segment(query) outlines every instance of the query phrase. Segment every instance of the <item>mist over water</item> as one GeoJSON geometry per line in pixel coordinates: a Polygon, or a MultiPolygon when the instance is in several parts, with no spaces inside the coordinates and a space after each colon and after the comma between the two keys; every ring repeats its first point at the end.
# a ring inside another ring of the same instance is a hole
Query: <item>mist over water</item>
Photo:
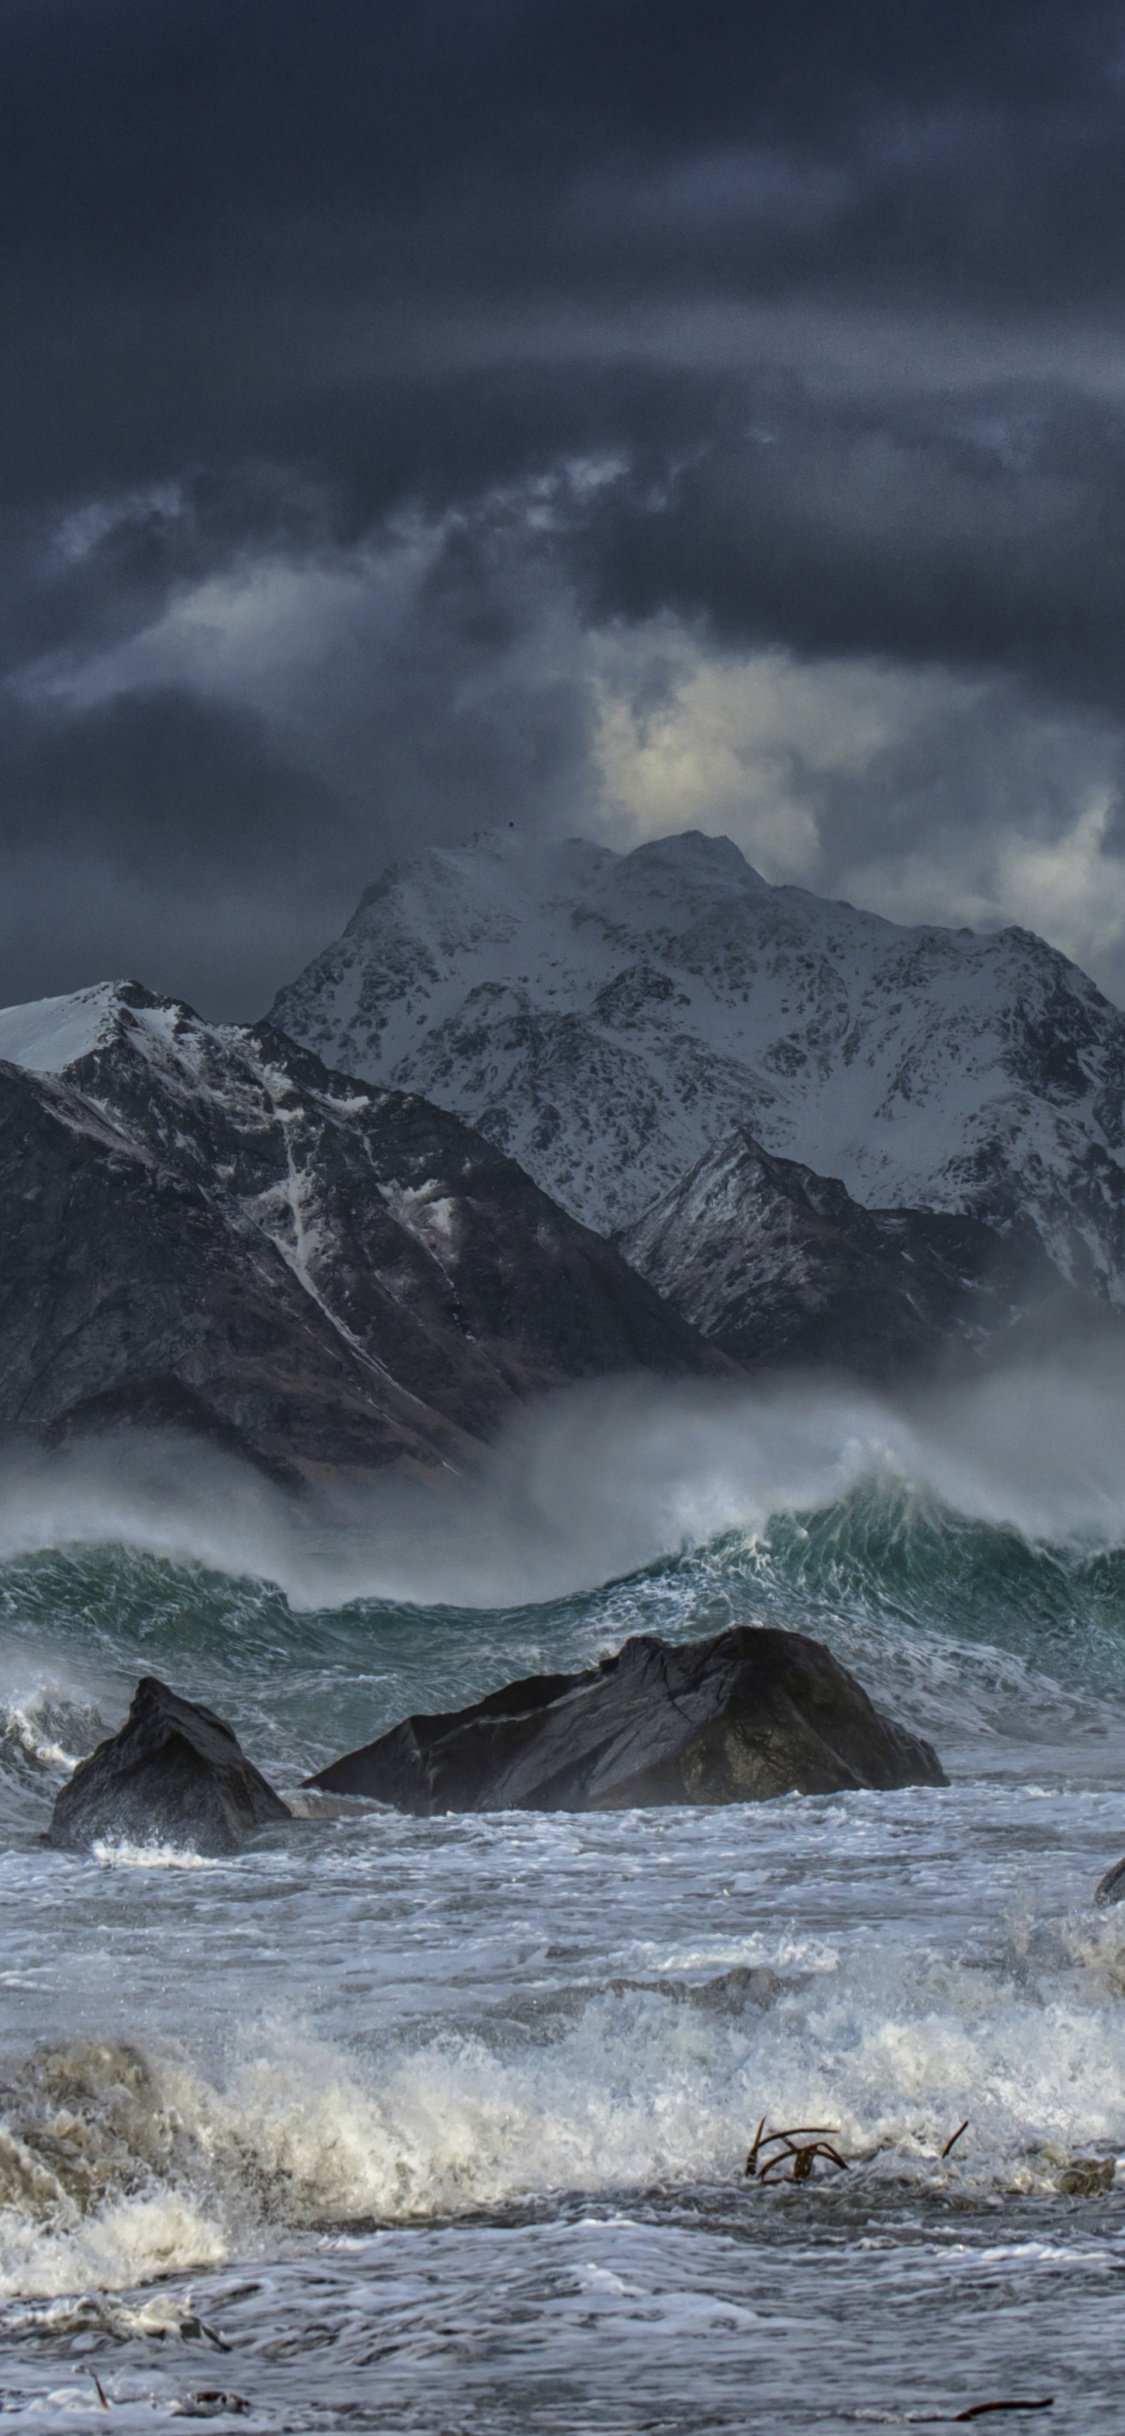
{"type": "Polygon", "coordinates": [[[0,1561],[41,1547],[115,1543],[277,1583],[295,1610],[368,1599],[492,1609],[565,1597],[735,1531],[758,1534],[775,1514],[830,1506],[867,1482],[933,1497],[966,1517],[1014,1527],[1027,1539],[1104,1546],[1125,1542],[1125,1379],[1087,1354],[1080,1368],[1059,1361],[895,1401],[844,1381],[748,1386],[624,1379],[561,1392],[520,1414],[470,1479],[438,1471],[426,1482],[399,1470],[368,1485],[292,1496],[231,1457],[167,1435],[126,1434],[59,1453],[0,1455],[0,1561]]]}
{"type": "Polygon", "coordinates": [[[1088,1360],[898,1402],[849,1387],[661,1388],[630,1382],[549,1399],[502,1440],[476,1481],[407,1479],[295,1499],[241,1466],[161,1439],[112,1439],[50,1458],[9,1454],[0,1473],[0,1851],[5,1925],[0,2093],[0,2350],[7,2411],[43,2421],[101,2411],[90,2367],[125,2425],[203,2409],[266,2428],[597,2429],[898,2424],[1004,2392],[1066,2390],[1068,2428],[1111,2428],[1122,2342],[1104,2312],[1125,2255],[1114,2160],[1125,2153],[1125,1916],[1091,1908],[1095,1880],[1125,1847],[1125,1390],[1088,1360]],[[370,1806],[304,1800],[297,1823],[226,1863],[156,1846],[57,1855],[38,1841],[66,1769],[120,1720],[138,1674],[153,1670],[220,1710],[281,1790],[414,1708],[450,1708],[520,1673],[588,1664],[638,1630],[694,1638],[734,1622],[783,1624],[824,1638],[884,1705],[938,1742],[951,1787],[695,1811],[411,1820],[370,1806]],[[758,2116],[832,2125],[849,2168],[801,2184],[747,2184],[741,2165],[758,2116]]]}

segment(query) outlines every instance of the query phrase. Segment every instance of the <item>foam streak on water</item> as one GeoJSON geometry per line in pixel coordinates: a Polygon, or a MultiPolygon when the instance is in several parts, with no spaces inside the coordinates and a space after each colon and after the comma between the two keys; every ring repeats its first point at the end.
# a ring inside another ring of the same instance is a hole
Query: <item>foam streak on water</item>
{"type": "MultiPolygon", "coordinates": [[[[114,1492],[148,1522],[119,1539],[90,1527],[93,1474],[60,1473],[21,1534],[7,1505],[0,1672],[0,2378],[6,2415],[49,2427],[91,2417],[147,2428],[186,2413],[248,2428],[515,2431],[826,2428],[934,2423],[980,2399],[1057,2396],[1040,2423],[1091,2432],[1119,2425],[1125,2216],[1125,1914],[1091,1909],[1093,1883],[1125,1847],[1125,1561],[1118,1534],[1061,1492],[1054,1512],[1009,1442],[984,1487],[952,1499],[972,1429],[927,1416],[927,1464],[857,1452],[855,1405],[838,1400],[773,1444],[772,1471],[817,1493],[767,1510],[768,1430],[742,1415],[700,1536],[683,1528],[703,1470],[655,1500],[634,1570],[568,1588],[546,1487],[515,1567],[552,1594],[489,1609],[468,1563],[462,1605],[327,1595],[333,1532],[287,1519],[283,1564],[271,1491],[257,1509],[261,1564],[249,1563],[244,1481],[201,1538],[186,1506],[154,1525],[153,1479],[114,1492]],[[792,1623],[821,1633],[886,1704],[936,1738],[951,1787],[700,1812],[414,1821],[360,1806],[305,1802],[306,1815],[235,1860],[105,1842],[85,1857],[50,1853],[38,1839],[65,1769],[119,1718],[138,1672],[156,1670],[223,1711],[281,1787],[414,1706],[452,1706],[519,1672],[587,1662],[637,1629],[696,1636],[734,1621],[792,1623]],[[800,2184],[747,2184],[741,2166],[760,2115],[830,2126],[849,2167],[800,2184]],[[218,1541],[238,1513],[241,1559],[221,1567],[218,1541]]],[[[454,1525],[444,1507],[415,1586],[451,1562],[454,1525]]],[[[351,1529],[349,1568],[378,1565],[370,1518],[351,1529]]],[[[622,1455],[626,1488],[642,1469],[633,1440],[622,1455]]]]}

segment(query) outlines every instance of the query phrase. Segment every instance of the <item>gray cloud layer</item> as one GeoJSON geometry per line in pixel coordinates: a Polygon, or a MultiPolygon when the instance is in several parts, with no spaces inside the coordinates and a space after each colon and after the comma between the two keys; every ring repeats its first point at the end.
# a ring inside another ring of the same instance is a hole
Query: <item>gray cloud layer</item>
{"type": "Polygon", "coordinates": [[[396,12],[365,1],[11,0],[0,18],[0,300],[10,341],[0,442],[0,832],[4,998],[63,988],[123,966],[220,1011],[251,1013],[332,929],[386,855],[504,818],[628,838],[680,822],[729,827],[773,875],[858,891],[903,916],[1040,920],[1116,988],[1125,988],[1125,868],[1119,807],[1125,708],[1125,349],[1118,256],[1125,199],[1125,20],[1119,7],[814,0],[767,12],[734,0],[424,0],[396,12]]]}

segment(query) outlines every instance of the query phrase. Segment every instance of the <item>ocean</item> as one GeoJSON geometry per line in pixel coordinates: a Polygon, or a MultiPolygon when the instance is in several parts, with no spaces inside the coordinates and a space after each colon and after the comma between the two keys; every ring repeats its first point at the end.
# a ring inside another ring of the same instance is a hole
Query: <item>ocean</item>
{"type": "Polygon", "coordinates": [[[987,2402],[1052,2405],[996,2424],[1117,2430],[1125,2346],[1125,2033],[1125,1911],[1092,1907],[1095,1882],[1125,1851],[1125,1400],[1113,1380],[1056,1368],[896,1406],[844,1386],[721,1391],[626,1385],[553,1399],[511,1433],[480,1482],[405,1481],[296,1501],[232,1463],[153,1440],[8,1461],[0,1476],[0,2406],[7,2422],[151,2428],[184,2415],[250,2430],[398,2430],[464,2436],[941,2426],[987,2402]],[[220,1711],[280,1791],[413,1708],[451,1708],[518,1674],[589,1664],[637,1630],[690,1639],[738,1622],[788,1625],[822,1637],[884,1705],[937,1743],[949,1788],[615,1814],[406,1818],[375,1807],[297,1795],[303,1815],[232,1860],[112,1843],[73,1857],[40,1841],[65,1770],[121,1719],[138,1674],[153,1672],[220,1711]],[[769,2128],[824,2126],[845,2165],[747,2179],[745,2157],[761,2118],[769,2128]]]}

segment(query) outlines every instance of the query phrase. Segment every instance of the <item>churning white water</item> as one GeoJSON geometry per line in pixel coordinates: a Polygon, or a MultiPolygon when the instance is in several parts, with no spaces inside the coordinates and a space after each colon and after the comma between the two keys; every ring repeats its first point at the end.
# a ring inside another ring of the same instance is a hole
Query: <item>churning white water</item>
{"type": "Polygon", "coordinates": [[[92,2418],[145,2429],[186,2414],[252,2429],[466,2431],[824,2429],[948,2422],[983,2401],[1053,2404],[995,2424],[1116,2429],[1125,2340],[1125,1912],[1093,1910],[1094,1882],[1125,1849],[1125,1431],[1111,1385],[1044,1378],[905,1413],[863,1396],[592,1396],[550,1405],[479,1487],[298,1519],[273,1492],[223,1469],[190,1480],[156,1448],[12,1471],[0,1490],[0,1798],[3,2036],[0,2052],[0,2378],[5,2416],[51,2426],[92,2418]],[[58,1855],[38,1841],[66,1766],[120,1719],[137,1674],[153,1670],[221,1710],[280,1789],[413,1707],[453,1706],[522,1671],[586,1662],[636,1629],[699,1636],[734,1620],[797,1624],[826,1638],[878,1698],[935,1739],[953,1780],[947,1790],[614,1815],[416,1819],[309,1797],[297,1822],[228,1863],[157,1845],[58,1855]],[[807,2180],[746,2180],[745,2155],[758,2121],[829,2126],[846,2171],[822,2159],[807,2180]]]}

